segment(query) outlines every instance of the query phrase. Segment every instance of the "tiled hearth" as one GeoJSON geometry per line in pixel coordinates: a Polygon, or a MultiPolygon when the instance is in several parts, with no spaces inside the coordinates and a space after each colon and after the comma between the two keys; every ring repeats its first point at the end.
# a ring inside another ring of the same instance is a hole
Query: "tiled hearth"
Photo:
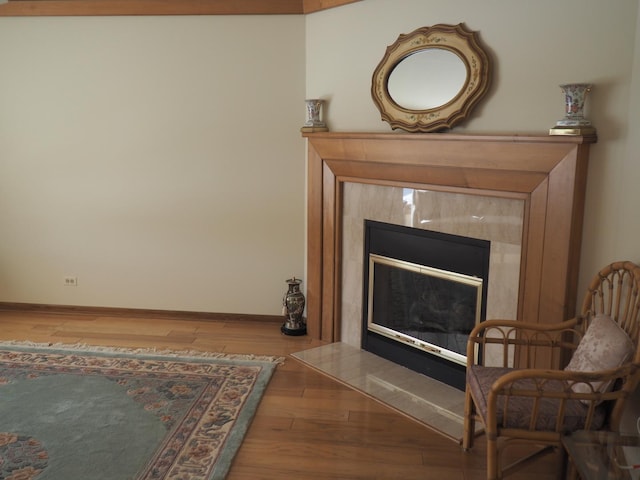
{"type": "Polygon", "coordinates": [[[325,345],[293,354],[294,357],[313,368],[385,404],[393,409],[457,442],[462,440],[463,426],[464,392],[436,381],[370,353],[342,342],[325,345]]]}
{"type": "Polygon", "coordinates": [[[524,204],[523,200],[421,189],[413,189],[364,183],[344,182],[343,188],[342,255],[342,280],[341,341],[357,347],[361,345],[362,319],[364,220],[374,220],[392,224],[491,241],[488,294],[487,303],[487,318],[515,318],[517,314],[518,296],[518,281],[520,273],[524,204]]]}

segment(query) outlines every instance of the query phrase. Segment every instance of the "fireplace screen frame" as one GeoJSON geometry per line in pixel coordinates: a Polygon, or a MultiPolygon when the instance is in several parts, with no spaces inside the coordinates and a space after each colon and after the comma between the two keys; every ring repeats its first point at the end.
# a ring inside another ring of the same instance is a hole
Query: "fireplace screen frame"
{"type": "Polygon", "coordinates": [[[384,265],[446,281],[452,282],[475,288],[474,326],[482,321],[483,279],[479,277],[441,269],[389,257],[373,253],[369,253],[369,263],[367,325],[368,330],[422,351],[461,365],[466,366],[467,356],[443,346],[437,345],[426,340],[398,331],[375,322],[374,296],[376,264],[384,265]]]}

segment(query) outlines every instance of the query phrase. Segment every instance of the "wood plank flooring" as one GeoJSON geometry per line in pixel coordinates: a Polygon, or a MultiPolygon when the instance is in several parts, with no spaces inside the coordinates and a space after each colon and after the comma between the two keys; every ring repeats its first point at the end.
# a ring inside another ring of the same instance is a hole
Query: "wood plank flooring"
{"type": "MultiPolygon", "coordinates": [[[[38,342],[187,350],[197,350],[284,356],[286,361],[275,372],[244,441],[233,463],[228,480],[389,480],[443,480],[481,480],[485,478],[484,440],[479,438],[472,453],[464,453],[458,444],[399,414],[387,407],[307,367],[288,355],[323,344],[307,336],[295,337],[280,334],[280,323],[250,319],[195,320],[190,318],[149,317],[32,311],[0,310],[0,341],[25,340],[38,342]]],[[[532,465],[530,471],[518,473],[508,478],[516,480],[548,480],[556,478],[559,464],[556,458],[532,465]]]]}

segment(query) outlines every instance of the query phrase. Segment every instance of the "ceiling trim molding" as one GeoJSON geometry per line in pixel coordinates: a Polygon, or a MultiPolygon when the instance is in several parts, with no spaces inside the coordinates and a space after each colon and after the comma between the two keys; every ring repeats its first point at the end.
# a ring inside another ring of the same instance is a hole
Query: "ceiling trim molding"
{"type": "Polygon", "coordinates": [[[279,15],[312,13],[362,0],[10,0],[0,4],[0,16],[100,16],[143,15],[279,15]]]}
{"type": "Polygon", "coordinates": [[[361,1],[362,0],[303,0],[303,13],[307,14],[340,6],[361,1]]]}

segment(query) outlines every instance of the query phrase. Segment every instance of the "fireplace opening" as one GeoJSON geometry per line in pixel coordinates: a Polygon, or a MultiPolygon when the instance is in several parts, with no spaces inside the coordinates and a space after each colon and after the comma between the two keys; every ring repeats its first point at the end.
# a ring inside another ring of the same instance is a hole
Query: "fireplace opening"
{"type": "Polygon", "coordinates": [[[389,360],[462,390],[465,384],[466,346],[468,335],[477,323],[485,319],[488,278],[490,241],[373,221],[365,219],[362,348],[389,360]]]}

